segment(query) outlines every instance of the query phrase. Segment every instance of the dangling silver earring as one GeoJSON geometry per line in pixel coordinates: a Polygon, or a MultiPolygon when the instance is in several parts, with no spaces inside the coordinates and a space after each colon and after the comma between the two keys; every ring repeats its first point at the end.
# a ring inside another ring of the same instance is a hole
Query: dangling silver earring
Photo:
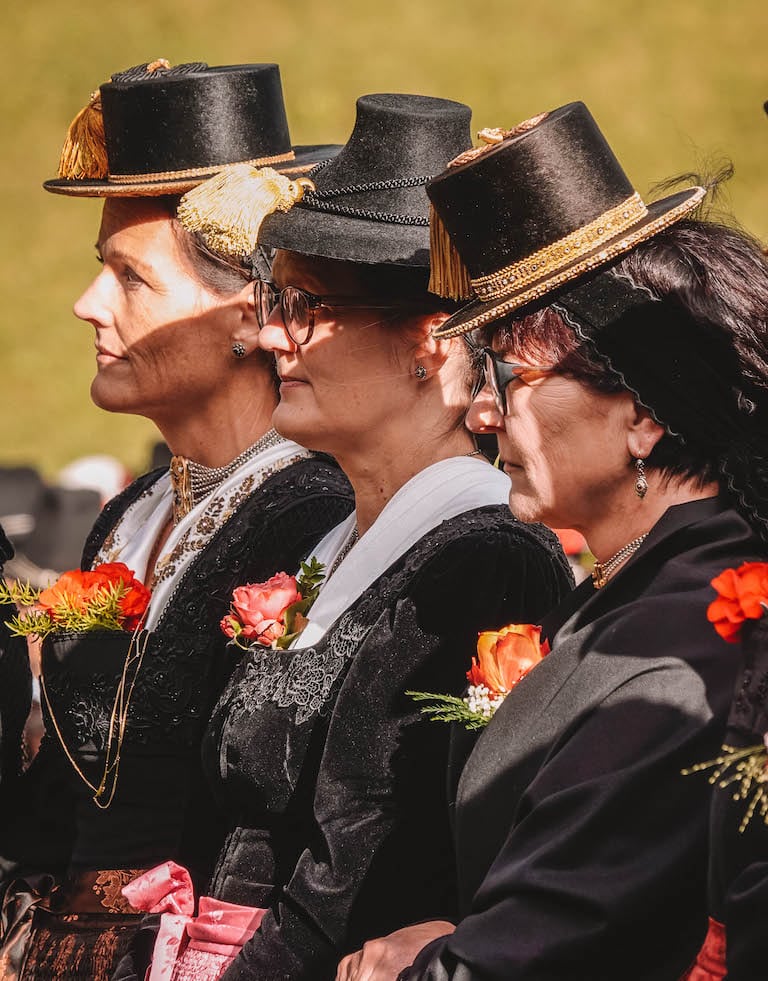
{"type": "Polygon", "coordinates": [[[427,369],[422,365],[420,364],[416,366],[414,373],[417,379],[424,380],[427,376],[427,369]]]}
{"type": "Polygon", "coordinates": [[[240,342],[233,343],[231,348],[233,356],[237,359],[243,359],[246,355],[246,349],[244,345],[240,342]]]}
{"type": "Polygon", "coordinates": [[[644,498],[648,489],[648,484],[645,475],[644,459],[638,457],[635,461],[636,476],[635,487],[635,492],[640,499],[644,498]]]}

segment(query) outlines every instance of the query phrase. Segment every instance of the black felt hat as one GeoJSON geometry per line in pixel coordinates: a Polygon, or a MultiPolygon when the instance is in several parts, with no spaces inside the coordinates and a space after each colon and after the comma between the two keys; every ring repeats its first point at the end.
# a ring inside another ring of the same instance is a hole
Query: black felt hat
{"type": "Polygon", "coordinates": [[[288,212],[265,218],[258,239],[263,244],[304,254],[367,263],[385,263],[427,267],[429,263],[429,203],[424,189],[428,180],[445,168],[450,160],[471,145],[469,106],[452,101],[418,95],[396,94],[373,94],[358,98],[356,124],[348,142],[331,162],[318,166],[308,174],[315,186],[288,212]]]}
{"type": "Polygon", "coordinates": [[[270,166],[284,174],[300,174],[337,152],[338,146],[291,146],[278,65],[262,64],[210,67],[202,62],[172,66],[160,59],[116,74],[93,95],[88,105],[73,121],[61,157],[58,178],[45,182],[44,187],[54,193],[90,197],[124,196],[129,197],[184,193],[229,165],[246,163],[255,166],[270,166]]]}
{"type": "Polygon", "coordinates": [[[489,145],[467,152],[426,186],[434,210],[431,290],[454,299],[474,299],[440,327],[435,336],[451,336],[480,327],[558,289],[590,271],[602,267],[685,216],[703,199],[704,189],[693,187],[646,205],[632,185],[585,105],[578,101],[532,119],[509,131],[484,131],[489,145]]]}

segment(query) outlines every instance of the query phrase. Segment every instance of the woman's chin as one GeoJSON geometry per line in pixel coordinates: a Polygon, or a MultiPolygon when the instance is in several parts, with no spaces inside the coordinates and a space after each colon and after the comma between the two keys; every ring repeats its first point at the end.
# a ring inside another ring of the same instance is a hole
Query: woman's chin
{"type": "Polygon", "coordinates": [[[298,411],[282,400],[276,407],[272,417],[272,425],[280,435],[310,449],[323,451],[323,431],[308,418],[305,413],[298,411]]]}
{"type": "Polygon", "coordinates": [[[546,523],[545,519],[544,510],[540,502],[533,497],[518,490],[513,485],[508,498],[510,510],[514,516],[524,523],[535,523],[542,522],[546,523]]]}

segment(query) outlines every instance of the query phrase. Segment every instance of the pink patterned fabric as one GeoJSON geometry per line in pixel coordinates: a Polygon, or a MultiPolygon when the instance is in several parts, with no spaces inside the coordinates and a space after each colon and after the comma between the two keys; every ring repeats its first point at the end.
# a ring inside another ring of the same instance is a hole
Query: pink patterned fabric
{"type": "Polygon", "coordinates": [[[133,907],[146,912],[162,913],[160,928],[155,944],[152,964],[145,981],[216,981],[259,926],[265,910],[228,903],[209,897],[200,897],[198,916],[193,916],[194,896],[191,878],[187,870],[173,862],[166,862],[129,883],[122,891],[133,907]]]}
{"type": "Polygon", "coordinates": [[[172,861],[168,861],[146,872],[123,887],[122,892],[135,909],[150,913],[169,913],[187,915],[192,915],[194,911],[194,891],[189,871],[172,861]]]}

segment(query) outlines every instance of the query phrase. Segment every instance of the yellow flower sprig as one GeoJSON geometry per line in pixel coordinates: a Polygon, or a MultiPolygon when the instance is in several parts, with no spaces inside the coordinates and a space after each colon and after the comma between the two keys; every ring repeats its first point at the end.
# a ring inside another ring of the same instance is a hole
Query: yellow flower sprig
{"type": "MultiPolygon", "coordinates": [[[[85,608],[80,598],[67,594],[62,595],[61,601],[48,610],[34,610],[14,616],[7,622],[10,632],[17,636],[38,636],[42,641],[50,632],[80,632],[98,629],[111,630],[122,630],[120,602],[131,587],[122,582],[113,582],[96,590],[85,608]]],[[[28,584],[8,586],[4,582],[0,587],[0,602],[12,602],[22,606],[32,606],[39,599],[40,591],[33,590],[28,584]]]]}
{"type": "Polygon", "coordinates": [[[724,745],[722,754],[714,759],[682,770],[682,775],[689,775],[711,769],[712,771],[708,779],[710,784],[715,784],[722,789],[735,785],[733,795],[734,801],[749,801],[739,828],[740,833],[744,832],[757,811],[768,826],[768,753],[765,746],[760,744],[740,749],[735,747],[724,745]]]}

